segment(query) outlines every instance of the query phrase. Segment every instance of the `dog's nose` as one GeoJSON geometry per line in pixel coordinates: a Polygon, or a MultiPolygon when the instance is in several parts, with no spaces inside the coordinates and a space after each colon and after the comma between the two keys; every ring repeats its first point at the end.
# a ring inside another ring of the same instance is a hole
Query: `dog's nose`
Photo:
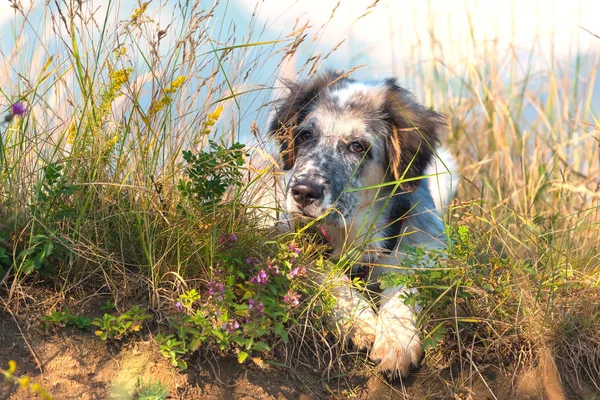
{"type": "Polygon", "coordinates": [[[293,197],[297,203],[304,207],[308,206],[323,197],[323,188],[322,186],[309,181],[299,181],[291,188],[293,197]]]}

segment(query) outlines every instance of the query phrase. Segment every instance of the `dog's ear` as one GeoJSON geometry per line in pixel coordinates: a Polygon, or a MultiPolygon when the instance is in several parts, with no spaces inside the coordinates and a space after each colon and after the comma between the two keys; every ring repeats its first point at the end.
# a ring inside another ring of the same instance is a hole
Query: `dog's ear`
{"type": "Polygon", "coordinates": [[[315,77],[299,82],[284,79],[283,83],[287,90],[287,94],[280,99],[276,101],[273,116],[269,126],[269,134],[274,135],[280,144],[284,171],[293,168],[295,157],[295,144],[297,132],[297,126],[303,122],[312,110],[312,106],[323,92],[342,78],[341,74],[332,71],[328,71],[315,77]]]}
{"type": "Polygon", "coordinates": [[[420,180],[411,180],[424,175],[427,167],[435,154],[435,149],[439,141],[439,134],[445,127],[445,122],[442,115],[419,104],[410,92],[398,86],[395,79],[390,79],[386,81],[387,94],[384,106],[384,111],[390,127],[386,140],[386,147],[390,173],[394,180],[410,180],[400,185],[403,190],[412,191],[418,188],[420,180]]]}

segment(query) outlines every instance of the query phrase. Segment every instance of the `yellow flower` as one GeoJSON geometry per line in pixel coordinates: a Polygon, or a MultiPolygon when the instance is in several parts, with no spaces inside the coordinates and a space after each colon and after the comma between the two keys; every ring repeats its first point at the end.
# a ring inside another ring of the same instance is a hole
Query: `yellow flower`
{"type": "Polygon", "coordinates": [[[102,330],[99,330],[95,331],[95,333],[97,336],[101,336],[103,333],[103,331],[102,330]]]}
{"type": "Polygon", "coordinates": [[[186,76],[180,76],[170,83],[168,87],[163,90],[164,94],[161,99],[152,103],[148,112],[149,116],[154,115],[160,111],[169,104],[171,103],[172,99],[170,95],[176,93],[181,87],[185,82],[187,78],[186,76]]]}
{"type": "Polygon", "coordinates": [[[139,18],[147,9],[149,2],[145,2],[143,3],[142,3],[139,9],[137,8],[134,9],[134,11],[131,16],[130,19],[132,23],[136,23],[139,18]]]}
{"type": "Polygon", "coordinates": [[[21,377],[18,382],[22,389],[26,389],[29,387],[29,383],[30,379],[29,377],[25,375],[26,376],[21,377]]]}
{"type": "Polygon", "coordinates": [[[119,135],[117,134],[114,136],[107,142],[106,147],[108,151],[111,151],[118,141],[119,139],[119,135]]]}
{"type": "Polygon", "coordinates": [[[179,76],[176,80],[172,81],[170,85],[165,91],[167,93],[175,93],[185,82],[187,78],[186,76],[179,76]]]}
{"type": "Polygon", "coordinates": [[[14,374],[16,371],[17,365],[15,361],[13,360],[9,360],[8,362],[9,370],[8,370],[10,374],[14,374]]]}
{"type": "Polygon", "coordinates": [[[114,56],[118,59],[124,55],[126,54],[127,50],[126,46],[122,45],[121,45],[114,50],[114,56]]]}
{"type": "Polygon", "coordinates": [[[72,145],[73,143],[77,132],[76,125],[73,121],[69,126],[67,132],[68,132],[67,141],[68,144],[72,145]]]}
{"type": "Polygon", "coordinates": [[[205,135],[210,133],[214,124],[218,121],[223,110],[223,106],[219,106],[211,113],[207,115],[206,120],[202,123],[202,127],[200,131],[200,134],[204,134],[205,135]]]}

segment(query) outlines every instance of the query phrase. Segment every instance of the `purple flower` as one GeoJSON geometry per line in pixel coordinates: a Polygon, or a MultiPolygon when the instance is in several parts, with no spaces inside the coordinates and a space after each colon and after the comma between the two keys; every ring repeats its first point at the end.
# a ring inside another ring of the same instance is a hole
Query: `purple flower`
{"type": "Polygon", "coordinates": [[[11,114],[17,116],[23,116],[27,111],[27,109],[24,103],[20,102],[15,102],[11,107],[11,114]]]}
{"type": "Polygon", "coordinates": [[[224,245],[228,245],[238,240],[237,236],[235,234],[231,233],[224,235],[221,236],[219,240],[220,244],[224,245]]]}
{"type": "Polygon", "coordinates": [[[301,248],[296,246],[296,245],[292,243],[288,245],[290,250],[291,251],[297,255],[299,255],[302,249],[301,248]]]}
{"type": "Polygon", "coordinates": [[[223,297],[220,295],[223,295],[224,291],[224,284],[221,282],[210,281],[209,284],[208,294],[211,296],[219,295],[219,297],[223,297]]]}
{"type": "Polygon", "coordinates": [[[179,300],[175,305],[175,309],[179,312],[185,311],[184,310],[184,308],[181,302],[179,300]]]}
{"type": "Polygon", "coordinates": [[[296,267],[290,270],[289,277],[291,279],[293,279],[298,276],[303,276],[306,272],[305,268],[303,267],[296,267]]]}
{"type": "MultiPolygon", "coordinates": [[[[255,300],[253,299],[249,299],[248,302],[248,308],[249,312],[252,316],[256,316],[260,317],[264,315],[264,307],[263,303],[259,302],[255,302],[255,300]]],[[[248,317],[246,322],[250,321],[248,317]]]]}
{"type": "Polygon", "coordinates": [[[256,306],[255,310],[255,314],[260,317],[264,315],[264,304],[259,302],[256,306]]]}
{"type": "Polygon", "coordinates": [[[266,284],[268,280],[268,276],[264,269],[261,269],[257,274],[256,276],[252,276],[250,279],[250,283],[257,284],[266,284]]]}
{"type": "Polygon", "coordinates": [[[272,275],[277,275],[280,273],[278,265],[269,263],[268,265],[267,263],[267,267],[270,273],[274,274],[272,275]]]}
{"type": "Polygon", "coordinates": [[[290,289],[284,297],[284,302],[293,307],[299,305],[299,300],[301,296],[300,294],[290,289]]]}
{"type": "Polygon", "coordinates": [[[225,324],[222,325],[222,329],[231,334],[232,333],[236,330],[239,329],[240,325],[239,325],[238,321],[234,320],[232,321],[230,321],[225,324]]]}
{"type": "Polygon", "coordinates": [[[244,261],[249,265],[257,266],[261,263],[260,262],[257,258],[253,257],[249,257],[244,261]]]}

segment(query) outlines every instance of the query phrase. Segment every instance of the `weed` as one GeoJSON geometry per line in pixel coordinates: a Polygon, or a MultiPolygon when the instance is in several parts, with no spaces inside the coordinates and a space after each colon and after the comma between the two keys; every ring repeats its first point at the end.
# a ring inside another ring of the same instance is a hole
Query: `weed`
{"type": "Polygon", "coordinates": [[[182,151],[183,158],[188,164],[186,171],[189,178],[188,180],[179,180],[178,189],[183,197],[192,199],[201,206],[210,206],[214,205],[221,200],[226,190],[234,186],[238,187],[242,186],[241,179],[243,174],[239,167],[244,166],[244,159],[245,153],[243,144],[235,143],[228,148],[209,140],[211,152],[200,152],[195,155],[190,151],[182,151]]]}
{"type": "Polygon", "coordinates": [[[152,316],[147,313],[147,309],[143,307],[134,306],[129,310],[122,314],[115,316],[105,313],[102,318],[95,318],[91,324],[97,326],[98,328],[95,332],[96,335],[103,340],[111,339],[120,340],[124,337],[134,333],[140,332],[143,321],[152,319],[152,316]]]}
{"type": "Polygon", "coordinates": [[[154,381],[150,379],[146,380],[140,377],[137,382],[135,391],[134,395],[134,399],[139,400],[166,400],[169,396],[169,390],[160,380],[154,381]]]}
{"type": "Polygon", "coordinates": [[[284,342],[288,342],[287,324],[296,324],[298,316],[302,309],[299,305],[309,294],[305,281],[306,273],[300,249],[292,245],[279,245],[275,257],[262,260],[252,257],[242,260],[238,258],[225,256],[211,269],[209,285],[202,296],[194,288],[179,296],[179,300],[175,305],[176,314],[170,317],[169,322],[175,333],[157,336],[161,353],[175,366],[186,368],[187,364],[183,358],[192,354],[204,343],[215,346],[218,350],[236,352],[239,363],[243,363],[252,351],[262,352],[270,350],[270,345],[264,340],[273,334],[284,342]]]}
{"type": "Polygon", "coordinates": [[[45,323],[45,329],[47,330],[51,328],[63,328],[69,326],[74,326],[80,329],[89,329],[91,325],[91,320],[89,317],[82,315],[75,315],[67,308],[62,311],[53,311],[48,315],[43,318],[43,320],[45,323]]]}

